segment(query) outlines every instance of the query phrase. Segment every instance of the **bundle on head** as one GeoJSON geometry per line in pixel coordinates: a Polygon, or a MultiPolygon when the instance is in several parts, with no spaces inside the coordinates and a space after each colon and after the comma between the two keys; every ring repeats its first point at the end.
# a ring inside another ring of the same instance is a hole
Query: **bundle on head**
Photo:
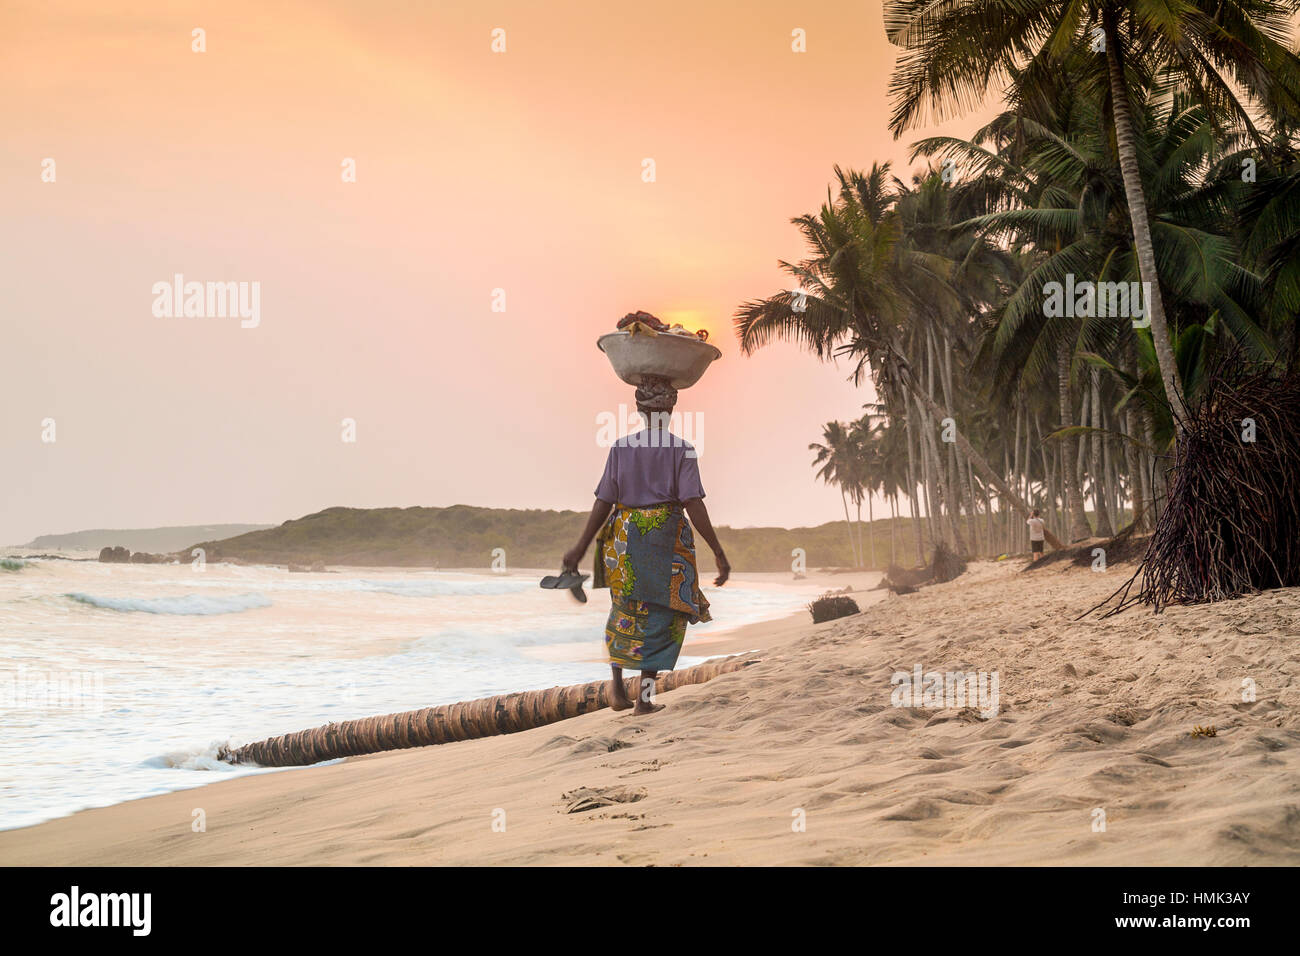
{"type": "Polygon", "coordinates": [[[1257,590],[1300,585],[1300,367],[1280,368],[1249,363],[1237,350],[1224,355],[1209,368],[1201,400],[1190,410],[1184,433],[1179,437],[1170,494],[1139,568],[1142,582],[1138,595],[1130,600],[1127,589],[1113,614],[1136,599],[1160,609],[1172,603],[1191,604],[1223,600],[1257,590]]]}
{"type": "Polygon", "coordinates": [[[842,595],[833,595],[827,594],[817,599],[808,606],[814,623],[819,623],[854,614],[860,613],[859,607],[852,598],[842,595]]]}
{"type": "Polygon", "coordinates": [[[937,543],[933,552],[930,564],[931,570],[931,580],[935,583],[943,583],[954,579],[964,573],[967,568],[966,561],[960,556],[952,551],[944,543],[937,543]]]}
{"type": "Polygon", "coordinates": [[[635,323],[639,323],[659,331],[664,331],[668,329],[668,325],[650,313],[643,311],[626,314],[617,324],[616,328],[621,330],[635,323]]]}

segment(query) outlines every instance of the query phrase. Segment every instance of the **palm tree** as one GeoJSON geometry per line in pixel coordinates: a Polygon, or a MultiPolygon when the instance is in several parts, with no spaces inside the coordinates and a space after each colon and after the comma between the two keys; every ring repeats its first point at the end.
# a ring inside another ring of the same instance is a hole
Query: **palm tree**
{"type": "MultiPolygon", "coordinates": [[[[964,224],[1019,251],[1024,267],[983,343],[996,393],[1025,387],[1055,371],[1060,426],[1051,437],[1063,447],[1066,498],[1073,539],[1090,533],[1076,476],[1075,435],[1093,441],[1091,473],[1095,500],[1104,504],[1112,490],[1105,477],[1104,455],[1111,435],[1099,427],[1102,421],[1121,412],[1092,407],[1087,428],[1074,426],[1070,385],[1076,356],[1108,353],[1107,368],[1134,367],[1147,333],[1107,319],[1045,319],[1040,299],[1045,285],[1071,274],[1127,282],[1139,278],[1122,182],[1101,125],[1102,105],[1076,72],[1055,79],[1041,100],[1020,101],[1014,87],[1011,107],[968,141],[938,136],[916,143],[914,153],[962,163],[969,172],[955,192],[974,215],[964,224]]],[[[1253,351],[1269,351],[1268,336],[1250,317],[1261,283],[1237,265],[1227,212],[1234,207],[1233,180],[1204,174],[1217,152],[1213,118],[1207,109],[1158,86],[1143,104],[1142,149],[1152,173],[1152,225],[1162,250],[1167,302],[1185,329],[1205,322],[1212,314],[1222,317],[1225,332],[1253,351]]],[[[1123,439],[1131,489],[1140,485],[1145,474],[1135,443],[1142,442],[1139,408],[1160,391],[1158,374],[1155,390],[1126,405],[1123,439]]],[[[1098,534],[1110,531],[1105,506],[1098,504],[1098,534]]],[[[1142,512],[1149,493],[1134,497],[1134,517],[1142,512]]],[[[1104,389],[1095,379],[1086,393],[1099,399],[1104,389]]],[[[1184,380],[1187,395],[1197,390],[1184,380]]],[[[1162,417],[1153,406],[1145,414],[1162,417]]]]}
{"type": "Polygon", "coordinates": [[[873,458],[877,472],[878,488],[890,505],[890,564],[898,564],[898,520],[900,513],[898,501],[900,494],[906,489],[910,500],[915,498],[915,488],[909,485],[909,475],[911,471],[910,450],[906,434],[906,420],[890,416],[882,403],[870,403],[864,406],[866,412],[863,421],[874,420],[876,436],[873,440],[873,458]]]}
{"type": "Polygon", "coordinates": [[[1081,36],[1092,35],[1091,49],[1105,54],[1110,116],[1141,279],[1149,285],[1147,308],[1164,391],[1177,423],[1186,418],[1181,380],[1173,352],[1149,219],[1132,90],[1145,84],[1157,70],[1173,71],[1202,104],[1243,127],[1264,148],[1248,107],[1258,105],[1274,114],[1300,116],[1300,62],[1282,42],[1297,5],[1289,0],[1079,0],[1023,0],[1012,5],[996,0],[955,0],[937,5],[928,0],[885,0],[885,24],[891,40],[906,51],[899,59],[891,86],[896,106],[890,124],[896,136],[920,121],[928,110],[942,119],[982,97],[993,82],[1013,79],[1031,89],[1061,72],[1081,36]],[[1239,99],[1238,88],[1251,92],[1255,104],[1239,99]]]}
{"type": "Polygon", "coordinates": [[[872,424],[872,417],[870,413],[850,425],[850,438],[855,453],[858,512],[860,526],[861,499],[865,498],[868,506],[868,546],[864,553],[867,557],[864,566],[870,568],[875,566],[874,525],[874,495],[882,486],[882,467],[880,441],[881,424],[872,424]]]}
{"type": "Polygon", "coordinates": [[[1259,312],[1265,319],[1270,334],[1278,344],[1280,353],[1293,360],[1300,356],[1300,336],[1295,318],[1300,312],[1300,157],[1290,145],[1292,133],[1281,128],[1275,134],[1278,144],[1274,151],[1277,157],[1272,164],[1259,164],[1257,182],[1248,185],[1241,180],[1242,162],[1257,160],[1247,149],[1224,155],[1217,174],[1224,186],[1231,191],[1227,207],[1236,213],[1244,264],[1259,276],[1263,299],[1259,312]]]}
{"type": "MultiPolygon", "coordinates": [[[[856,360],[855,382],[869,371],[881,398],[892,411],[903,411],[911,398],[931,420],[931,428],[922,427],[922,445],[933,444],[936,427],[951,416],[919,376],[917,368],[904,352],[904,340],[926,331],[922,321],[940,302],[956,308],[964,299],[950,281],[952,263],[928,252],[909,248],[903,242],[903,223],[896,208],[898,195],[890,181],[889,164],[874,165],[868,174],[834,168],[839,185],[838,197],[830,194],[818,214],[793,219],[810,248],[811,257],[798,263],[779,263],[802,292],[783,291],[768,298],[746,302],[736,311],[735,324],[743,352],[751,353],[774,339],[795,340],[825,360],[844,354],[856,360]]],[[[959,452],[1005,500],[1027,517],[1030,505],[993,470],[960,428],[952,434],[959,452]]],[[[940,468],[937,484],[950,516],[955,513],[957,491],[940,468]]],[[[959,535],[954,520],[951,533],[959,535]]],[[[1051,536],[1053,548],[1061,545],[1051,536]]]]}
{"type": "Polygon", "coordinates": [[[861,564],[848,509],[848,492],[853,483],[854,454],[853,441],[848,428],[841,422],[828,422],[823,428],[823,443],[810,443],[809,450],[817,453],[812,465],[821,466],[816,476],[827,484],[837,484],[840,488],[853,560],[855,568],[861,564]]]}

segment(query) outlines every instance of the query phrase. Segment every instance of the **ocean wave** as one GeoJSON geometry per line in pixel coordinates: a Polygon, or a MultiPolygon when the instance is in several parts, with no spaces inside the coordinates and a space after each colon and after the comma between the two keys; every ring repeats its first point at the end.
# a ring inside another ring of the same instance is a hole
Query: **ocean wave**
{"type": "Polygon", "coordinates": [[[533,581],[507,580],[471,580],[457,581],[435,580],[423,581],[356,581],[359,590],[386,593],[401,596],[437,597],[444,596],[488,596],[509,594],[535,589],[538,585],[533,581]]]}
{"type": "MultiPolygon", "coordinates": [[[[266,772],[283,768],[265,768],[253,763],[233,764],[223,761],[220,757],[221,752],[237,750],[243,743],[228,739],[223,741],[171,751],[142,761],[141,766],[152,769],[173,769],[230,773],[266,772]]],[[[312,764],[317,767],[342,763],[343,757],[312,764]]]]}
{"type": "Polygon", "coordinates": [[[77,602],[97,607],[125,612],[140,612],[156,614],[191,615],[213,615],[235,613],[253,609],[270,607],[272,602],[264,595],[257,593],[223,596],[211,596],[194,594],[154,598],[124,598],[102,597],[81,593],[70,593],[65,596],[77,602]]]}
{"type": "Polygon", "coordinates": [[[5,558],[0,558],[0,570],[9,571],[17,571],[25,567],[27,562],[19,559],[5,558]]]}
{"type": "Polygon", "coordinates": [[[224,749],[228,749],[231,745],[229,741],[211,743],[206,746],[197,746],[184,750],[171,751],[144,761],[143,766],[154,768],[178,769],[212,771],[233,771],[235,766],[219,759],[218,754],[224,749]]]}
{"type": "Polygon", "coordinates": [[[278,590],[301,590],[326,592],[379,593],[408,597],[495,596],[525,592],[538,588],[536,581],[529,579],[511,578],[493,579],[466,576],[462,579],[436,579],[374,580],[348,578],[328,581],[293,581],[280,579],[268,586],[278,590]]]}

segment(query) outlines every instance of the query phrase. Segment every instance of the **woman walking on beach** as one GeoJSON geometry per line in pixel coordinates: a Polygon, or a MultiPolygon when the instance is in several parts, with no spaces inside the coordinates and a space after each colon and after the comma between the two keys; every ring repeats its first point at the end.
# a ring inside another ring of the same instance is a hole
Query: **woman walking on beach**
{"type": "Polygon", "coordinates": [[[605,627],[605,642],[612,670],[611,708],[645,715],[664,708],[653,702],[654,681],[659,670],[673,670],[681,649],[687,625],[711,620],[708,603],[699,588],[692,524],[712,550],[718,570],[715,586],[723,586],[731,569],[714,533],[705,504],[694,447],[668,430],[668,420],[678,394],[667,380],[649,377],[636,391],[636,406],[647,427],[618,440],[610,449],[589,520],[577,544],[563,556],[563,571],[576,571],[593,539],[597,542],[593,588],[610,587],[611,611],[605,627]],[[624,668],[641,671],[640,689],[635,704],[628,698],[622,674],[624,668]]]}

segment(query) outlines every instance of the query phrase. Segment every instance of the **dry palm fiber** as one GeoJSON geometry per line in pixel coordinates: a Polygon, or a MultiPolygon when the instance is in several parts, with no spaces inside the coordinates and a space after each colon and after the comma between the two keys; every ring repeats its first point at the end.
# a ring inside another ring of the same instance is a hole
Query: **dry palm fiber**
{"type": "Polygon", "coordinates": [[[1224,600],[1259,590],[1300,585],[1300,367],[1259,366],[1234,350],[1211,365],[1200,401],[1190,411],[1178,443],[1166,508],[1160,516],[1138,570],[1127,583],[1098,608],[1119,599],[1107,616],[1138,602],[1153,605],[1157,612],[1170,604],[1194,604],[1224,600]],[[1135,596],[1130,591],[1140,578],[1141,584],[1135,596]]]}
{"type": "Polygon", "coordinates": [[[907,569],[894,564],[889,564],[885,574],[878,588],[889,589],[908,588],[914,590],[918,587],[931,582],[933,575],[933,569],[929,567],[917,569],[907,569]]]}
{"type": "Polygon", "coordinates": [[[964,573],[967,568],[965,560],[942,543],[935,545],[930,564],[932,574],[931,578],[934,583],[942,583],[950,581],[964,573]]]}
{"type": "Polygon", "coordinates": [[[1111,538],[1104,540],[1091,540],[1079,545],[1073,545],[1047,554],[1026,565],[1019,573],[1026,574],[1036,574],[1053,565],[1068,563],[1077,567],[1089,567],[1095,564],[1097,557],[1094,552],[1099,548],[1104,551],[1106,561],[1113,564],[1139,561],[1146,550],[1150,537],[1150,533],[1139,533],[1131,522],[1127,527],[1111,538]]]}
{"type": "Polygon", "coordinates": [[[842,617],[860,613],[860,608],[852,598],[844,595],[827,594],[820,597],[808,605],[814,623],[820,623],[842,617]]]}
{"type": "MultiPolygon", "coordinates": [[[[526,730],[609,707],[609,680],[509,694],[327,725],[263,740],[232,750],[223,748],[217,756],[228,763],[252,763],[262,766],[300,766],[348,756],[452,742],[526,730]]],[[[758,662],[754,657],[734,656],[663,674],[656,679],[656,692],[666,692],[682,686],[706,682],[721,674],[735,671],[758,662]]],[[[629,696],[634,699],[640,692],[639,678],[626,678],[629,696]]]]}

